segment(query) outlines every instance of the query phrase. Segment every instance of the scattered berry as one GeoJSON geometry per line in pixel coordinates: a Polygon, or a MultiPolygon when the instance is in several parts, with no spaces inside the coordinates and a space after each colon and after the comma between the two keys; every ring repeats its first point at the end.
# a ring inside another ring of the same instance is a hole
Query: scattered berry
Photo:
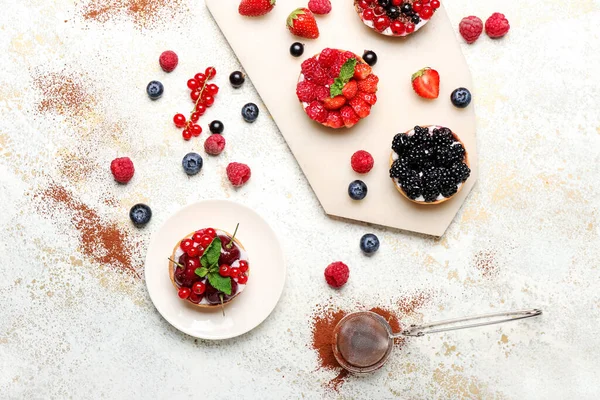
{"type": "Polygon", "coordinates": [[[439,96],[439,92],[440,78],[439,73],[435,70],[427,67],[418,71],[412,75],[412,85],[415,92],[421,97],[429,99],[435,99],[439,96]]]}
{"type": "Polygon", "coordinates": [[[175,125],[176,126],[180,128],[184,127],[186,124],[186,119],[184,115],[179,113],[174,116],[173,121],[175,125]]]}
{"type": "Polygon", "coordinates": [[[367,195],[368,190],[367,186],[363,181],[359,180],[354,180],[356,181],[351,182],[348,188],[348,193],[350,197],[354,200],[363,200],[367,195]]]}
{"type": "Polygon", "coordinates": [[[162,69],[166,72],[171,72],[177,67],[178,63],[178,57],[176,53],[172,51],[169,50],[162,53],[159,58],[159,63],[162,69]]]}
{"type": "Polygon", "coordinates": [[[142,227],[146,225],[150,220],[152,216],[152,212],[149,206],[140,203],[133,206],[130,210],[129,216],[131,220],[136,227],[142,227]]]}
{"type": "Polygon", "coordinates": [[[304,51],[304,46],[302,43],[296,42],[292,44],[290,48],[290,54],[295,57],[299,57],[303,55],[304,51]]]}
{"type": "Polygon", "coordinates": [[[205,74],[208,80],[212,80],[216,75],[216,69],[213,67],[209,67],[205,69],[205,74]]]}
{"type": "Polygon", "coordinates": [[[380,244],[379,240],[377,236],[373,234],[364,234],[360,240],[360,247],[363,253],[367,255],[371,255],[376,252],[379,248],[380,244]]]}
{"type": "Polygon", "coordinates": [[[309,39],[315,39],[319,37],[319,32],[317,24],[313,14],[308,8],[298,8],[289,15],[287,19],[287,28],[293,35],[309,39]]]}
{"type": "Polygon", "coordinates": [[[365,51],[362,58],[369,66],[373,66],[377,63],[378,59],[378,58],[375,52],[368,50],[370,51],[365,51]]]}
{"type": "Polygon", "coordinates": [[[225,147],[226,143],[225,138],[221,135],[210,135],[206,140],[204,144],[204,148],[207,154],[215,156],[221,154],[225,147]]]}
{"type": "Polygon", "coordinates": [[[146,90],[148,95],[150,99],[155,100],[161,97],[164,91],[164,87],[162,83],[158,81],[151,81],[147,86],[146,90]]]}
{"type": "Polygon", "coordinates": [[[485,21],[485,30],[487,35],[491,38],[498,38],[502,37],[507,34],[510,28],[509,22],[503,14],[499,13],[494,13],[485,21]]]}
{"type": "Polygon", "coordinates": [[[273,9],[276,4],[276,0],[242,0],[239,6],[238,10],[241,15],[254,17],[264,15],[268,13],[273,9]]]}
{"type": "Polygon", "coordinates": [[[451,103],[458,108],[466,108],[470,103],[472,98],[471,94],[469,90],[461,87],[453,91],[451,95],[451,103]]]}
{"type": "Polygon", "coordinates": [[[246,122],[253,123],[258,117],[259,113],[259,109],[257,105],[253,103],[249,103],[245,105],[244,105],[241,112],[243,118],[246,122]]]}
{"type": "Polygon", "coordinates": [[[132,178],[134,176],[135,170],[133,163],[127,156],[122,158],[118,158],[112,161],[110,168],[115,180],[120,183],[125,184],[129,182],[132,178]]]}
{"type": "Polygon", "coordinates": [[[188,298],[190,296],[191,292],[191,291],[189,288],[185,287],[181,287],[178,292],[178,296],[182,299],[184,300],[188,298]]]}
{"type": "Polygon", "coordinates": [[[358,173],[365,174],[371,171],[374,164],[374,160],[372,156],[368,151],[361,150],[354,153],[351,158],[351,165],[353,170],[358,173]]]}
{"type": "Polygon", "coordinates": [[[202,127],[194,123],[189,126],[189,131],[191,132],[192,136],[197,137],[201,135],[202,131],[202,127]]]}
{"type": "Polygon", "coordinates": [[[218,120],[215,120],[210,123],[209,128],[212,134],[222,134],[224,130],[224,126],[222,122],[218,120]]]}
{"type": "Polygon", "coordinates": [[[343,286],[347,281],[349,277],[349,269],[347,265],[341,262],[334,262],[327,267],[324,272],[325,279],[329,286],[335,288],[339,288],[343,286]]]}
{"type": "Polygon", "coordinates": [[[230,181],[234,187],[238,187],[242,186],[250,179],[251,175],[251,171],[249,167],[245,164],[235,162],[231,162],[226,168],[227,176],[230,181]]]}
{"type": "Polygon", "coordinates": [[[192,176],[198,174],[202,168],[203,164],[203,159],[198,153],[190,152],[183,157],[182,164],[184,170],[187,175],[192,176]]]}
{"type": "Polygon", "coordinates": [[[229,79],[231,84],[234,88],[238,88],[242,86],[244,84],[245,80],[245,76],[242,72],[238,71],[234,71],[236,72],[231,73],[229,79]]]}
{"type": "Polygon", "coordinates": [[[308,7],[314,14],[323,15],[331,13],[332,5],[330,0],[310,0],[308,4],[308,7]]]}
{"type": "Polygon", "coordinates": [[[483,23],[481,19],[475,16],[470,16],[462,19],[459,25],[459,31],[461,35],[465,40],[469,44],[474,43],[478,39],[481,34],[483,30],[483,23]]]}

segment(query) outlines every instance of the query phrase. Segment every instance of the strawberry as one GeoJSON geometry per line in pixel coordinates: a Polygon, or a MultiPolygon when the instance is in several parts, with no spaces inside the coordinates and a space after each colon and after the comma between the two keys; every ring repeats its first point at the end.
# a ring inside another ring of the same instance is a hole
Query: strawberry
{"type": "Polygon", "coordinates": [[[366,118],[370,114],[371,106],[365,102],[365,101],[358,97],[354,97],[353,99],[349,101],[350,106],[351,106],[356,114],[362,119],[362,118],[366,118]]]}
{"type": "Polygon", "coordinates": [[[327,126],[335,129],[340,128],[344,126],[344,122],[340,112],[336,111],[333,111],[328,114],[327,120],[325,124],[327,126]]]}
{"type": "Polygon", "coordinates": [[[340,111],[344,124],[346,128],[350,128],[356,124],[360,119],[359,117],[350,106],[344,106],[340,111]]]}
{"type": "Polygon", "coordinates": [[[374,105],[377,101],[377,97],[376,94],[372,93],[359,92],[357,95],[357,97],[361,98],[363,100],[368,104],[370,105],[374,105]]]}
{"type": "Polygon", "coordinates": [[[437,71],[428,67],[426,67],[418,71],[412,75],[412,85],[415,92],[421,97],[429,99],[434,99],[438,98],[439,94],[440,77],[437,71]]]}
{"type": "Polygon", "coordinates": [[[327,120],[328,113],[325,109],[322,104],[316,101],[313,101],[307,106],[306,111],[309,117],[313,120],[318,122],[323,123],[327,120]]]}
{"type": "Polygon", "coordinates": [[[317,86],[313,83],[305,80],[297,84],[296,93],[299,101],[308,103],[316,99],[316,92],[317,86]]]}
{"type": "Polygon", "coordinates": [[[354,77],[359,80],[363,80],[367,78],[371,73],[372,72],[372,68],[368,65],[367,64],[357,63],[356,67],[355,65],[355,70],[354,77]]]}
{"type": "Polygon", "coordinates": [[[359,91],[367,93],[375,93],[377,90],[377,85],[379,81],[378,77],[372,74],[367,77],[367,78],[363,80],[358,82],[358,87],[359,91]]]}
{"type": "Polygon", "coordinates": [[[324,108],[328,110],[337,110],[339,109],[346,104],[346,98],[343,96],[336,96],[332,98],[331,97],[325,98],[323,101],[324,108]]]}
{"type": "Polygon", "coordinates": [[[358,91],[358,85],[356,81],[355,80],[351,80],[343,87],[342,92],[343,96],[347,99],[351,99],[356,96],[356,95],[358,91]]]}
{"type": "Polygon", "coordinates": [[[287,26],[289,31],[293,34],[297,36],[309,39],[315,39],[319,37],[319,32],[317,24],[313,14],[308,8],[298,8],[289,15],[287,19],[287,26]]]}
{"type": "Polygon", "coordinates": [[[266,14],[272,10],[276,4],[276,0],[242,0],[239,6],[238,10],[241,15],[248,16],[260,16],[266,14]]]}
{"type": "Polygon", "coordinates": [[[335,49],[327,48],[323,50],[319,56],[318,60],[321,67],[325,68],[325,69],[329,68],[334,65],[337,61],[340,55],[340,52],[335,49]]]}

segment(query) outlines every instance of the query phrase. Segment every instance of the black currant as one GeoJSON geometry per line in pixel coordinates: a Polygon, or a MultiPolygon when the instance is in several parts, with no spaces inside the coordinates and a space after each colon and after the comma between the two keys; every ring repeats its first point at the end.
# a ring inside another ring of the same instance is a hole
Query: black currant
{"type": "Polygon", "coordinates": [[[236,72],[231,73],[229,79],[231,84],[234,88],[238,88],[242,86],[244,84],[245,80],[245,76],[242,72],[238,71],[234,71],[236,72]]]}
{"type": "Polygon", "coordinates": [[[292,44],[290,48],[290,54],[295,57],[299,57],[303,55],[304,51],[304,46],[302,43],[296,42],[292,44]]]}
{"type": "Polygon", "coordinates": [[[376,53],[370,50],[364,52],[363,57],[364,61],[370,66],[374,66],[377,63],[378,59],[376,53]]]}

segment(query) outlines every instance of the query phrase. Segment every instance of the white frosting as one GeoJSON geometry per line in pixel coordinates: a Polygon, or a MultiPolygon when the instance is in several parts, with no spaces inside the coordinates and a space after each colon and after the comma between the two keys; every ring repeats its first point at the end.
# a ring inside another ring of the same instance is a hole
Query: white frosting
{"type": "MultiPolygon", "coordinates": [[[[422,19],[419,23],[415,25],[415,29],[414,31],[410,33],[406,33],[406,32],[400,35],[397,35],[393,33],[391,27],[386,28],[383,32],[380,32],[376,30],[376,32],[380,33],[384,35],[398,37],[404,37],[412,34],[416,32],[423,26],[428,22],[429,22],[431,18],[428,20],[422,19]]],[[[371,28],[375,30],[374,25],[374,21],[372,20],[367,20],[363,19],[362,14],[363,13],[359,12],[359,15],[364,24],[371,28]]]]}
{"type": "MultiPolygon", "coordinates": [[[[249,261],[248,256],[246,251],[239,246],[240,254],[240,259],[235,261],[230,267],[239,267],[239,261],[242,260],[249,261]]],[[[178,261],[180,256],[184,254],[184,253],[180,246],[178,246],[175,252],[175,261],[178,261]]],[[[236,293],[237,294],[241,293],[247,285],[238,283],[238,289],[236,293]]],[[[230,237],[230,235],[224,231],[220,230],[216,230],[217,235],[221,235],[230,237]]],[[[203,297],[203,298],[199,304],[203,304],[208,305],[210,304],[206,298],[207,297],[203,297]]],[[[208,279],[204,278],[199,281],[206,283],[208,279]]],[[[191,239],[193,234],[186,237],[191,239]]],[[[223,252],[222,248],[220,252],[223,252]]]]}

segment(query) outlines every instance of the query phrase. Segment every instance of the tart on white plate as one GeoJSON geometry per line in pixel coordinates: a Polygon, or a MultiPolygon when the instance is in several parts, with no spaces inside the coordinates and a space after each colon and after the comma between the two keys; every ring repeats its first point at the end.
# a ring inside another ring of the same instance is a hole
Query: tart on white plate
{"type": "Polygon", "coordinates": [[[439,0],[354,0],[355,10],[365,25],[379,33],[387,36],[404,37],[412,34],[420,29],[429,22],[432,17],[441,4],[439,0]]]}

